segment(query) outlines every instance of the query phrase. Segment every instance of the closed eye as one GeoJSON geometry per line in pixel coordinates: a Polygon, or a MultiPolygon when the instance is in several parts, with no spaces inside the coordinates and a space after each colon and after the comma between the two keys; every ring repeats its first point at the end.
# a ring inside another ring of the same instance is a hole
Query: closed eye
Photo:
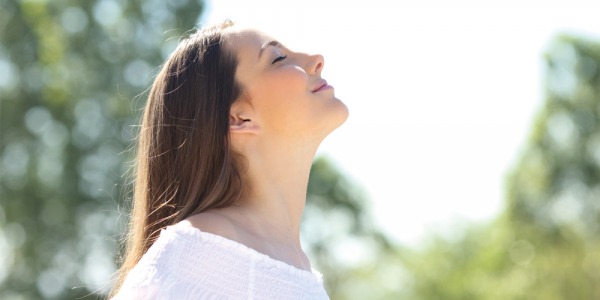
{"type": "Polygon", "coordinates": [[[272,61],[272,64],[274,64],[287,58],[287,56],[285,55],[281,56],[280,56],[276,58],[276,59],[272,61]]]}

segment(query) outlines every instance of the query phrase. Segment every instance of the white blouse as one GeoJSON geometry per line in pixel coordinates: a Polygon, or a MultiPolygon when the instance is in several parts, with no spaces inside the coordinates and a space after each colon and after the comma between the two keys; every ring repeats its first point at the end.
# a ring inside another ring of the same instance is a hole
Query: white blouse
{"type": "Polygon", "coordinates": [[[179,300],[192,299],[329,299],[323,285],[322,276],[315,269],[311,272],[297,268],[258,252],[244,245],[217,235],[201,231],[193,227],[174,225],[162,230],[160,236],[138,263],[128,274],[119,292],[113,300],[136,299],[153,299],[158,300],[175,299],[179,300]]]}

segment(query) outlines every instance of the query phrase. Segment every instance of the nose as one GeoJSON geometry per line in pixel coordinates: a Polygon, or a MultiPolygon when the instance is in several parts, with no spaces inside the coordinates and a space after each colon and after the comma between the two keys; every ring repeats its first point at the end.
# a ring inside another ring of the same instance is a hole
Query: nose
{"type": "Polygon", "coordinates": [[[319,74],[322,70],[324,66],[324,58],[323,56],[319,54],[314,54],[316,55],[310,55],[309,58],[309,63],[306,71],[313,74],[319,74]]]}

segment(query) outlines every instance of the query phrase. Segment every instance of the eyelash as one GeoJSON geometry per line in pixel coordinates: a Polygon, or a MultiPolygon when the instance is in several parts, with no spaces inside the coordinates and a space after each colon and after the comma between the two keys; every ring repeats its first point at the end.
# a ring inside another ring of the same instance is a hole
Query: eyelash
{"type": "Polygon", "coordinates": [[[283,56],[278,57],[274,60],[273,60],[272,64],[274,64],[287,58],[287,55],[283,55],[283,56]]]}

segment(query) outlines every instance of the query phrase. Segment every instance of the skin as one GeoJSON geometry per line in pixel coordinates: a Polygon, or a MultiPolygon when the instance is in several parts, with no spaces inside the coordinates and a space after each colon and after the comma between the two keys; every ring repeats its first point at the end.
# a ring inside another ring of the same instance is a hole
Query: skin
{"type": "Polygon", "coordinates": [[[245,189],[243,199],[236,205],[221,209],[210,210],[191,217],[182,222],[186,226],[193,226],[203,231],[219,235],[245,245],[257,251],[302,270],[310,271],[310,264],[300,245],[299,230],[302,214],[304,209],[310,168],[318,147],[324,138],[348,118],[348,109],[335,95],[331,86],[314,91],[324,83],[321,77],[325,59],[320,55],[311,55],[290,50],[279,44],[264,46],[275,39],[257,30],[233,27],[228,29],[225,48],[235,54],[238,60],[236,79],[242,86],[243,94],[233,103],[230,113],[230,136],[233,149],[244,157],[244,172],[242,178],[245,189]]]}

